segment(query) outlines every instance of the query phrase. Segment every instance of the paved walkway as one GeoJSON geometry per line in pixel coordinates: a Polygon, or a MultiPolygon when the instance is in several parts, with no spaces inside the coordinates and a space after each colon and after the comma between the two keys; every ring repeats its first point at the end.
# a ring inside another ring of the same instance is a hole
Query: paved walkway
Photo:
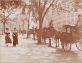
{"type": "MultiPolygon", "coordinates": [[[[82,63],[82,52],[75,49],[76,50],[72,49],[74,50],[70,52],[65,52],[60,48],[51,48],[47,46],[49,45],[38,45],[37,46],[36,41],[32,40],[31,38],[27,39],[24,37],[19,37],[19,45],[16,47],[12,47],[12,45],[11,43],[9,47],[6,47],[4,41],[4,36],[0,38],[0,63],[82,63]]],[[[54,44],[53,45],[54,47],[54,44]]]]}

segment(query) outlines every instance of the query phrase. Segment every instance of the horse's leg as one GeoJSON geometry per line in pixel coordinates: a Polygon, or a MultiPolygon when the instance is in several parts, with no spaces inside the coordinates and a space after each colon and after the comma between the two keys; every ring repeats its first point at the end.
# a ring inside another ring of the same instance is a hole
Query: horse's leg
{"type": "Polygon", "coordinates": [[[70,49],[68,50],[71,50],[72,46],[71,42],[70,44],[70,49]]]}
{"type": "Polygon", "coordinates": [[[49,45],[47,46],[52,47],[51,42],[51,38],[49,38],[49,45]]]}
{"type": "Polygon", "coordinates": [[[56,48],[57,46],[57,37],[56,39],[56,48]]]}
{"type": "Polygon", "coordinates": [[[56,42],[56,47],[59,47],[59,39],[57,37],[56,42]]]}
{"type": "Polygon", "coordinates": [[[64,49],[64,43],[60,43],[62,44],[62,49],[64,49]]]}
{"type": "Polygon", "coordinates": [[[44,38],[44,44],[46,44],[46,38],[44,38]]]}
{"type": "Polygon", "coordinates": [[[58,39],[58,48],[59,46],[59,37],[58,39]]]}
{"type": "Polygon", "coordinates": [[[35,41],[35,33],[33,33],[33,38],[35,41]]]}

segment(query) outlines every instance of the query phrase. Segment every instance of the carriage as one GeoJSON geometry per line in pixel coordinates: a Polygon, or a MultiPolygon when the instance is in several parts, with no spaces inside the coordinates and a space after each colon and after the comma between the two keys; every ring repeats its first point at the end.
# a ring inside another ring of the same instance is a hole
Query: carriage
{"type": "Polygon", "coordinates": [[[75,44],[80,42],[81,36],[80,30],[78,26],[65,25],[64,27],[65,31],[61,33],[60,42],[61,40],[62,48],[65,50],[71,50],[72,44],[75,44]]]}

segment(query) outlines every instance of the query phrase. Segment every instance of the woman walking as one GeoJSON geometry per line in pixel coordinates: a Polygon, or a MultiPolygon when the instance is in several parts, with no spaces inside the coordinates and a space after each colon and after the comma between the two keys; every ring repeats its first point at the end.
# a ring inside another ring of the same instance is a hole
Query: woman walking
{"type": "Polygon", "coordinates": [[[7,48],[8,46],[9,45],[7,44],[12,43],[10,37],[10,35],[9,28],[6,28],[5,35],[5,40],[7,48]]]}
{"type": "Polygon", "coordinates": [[[18,43],[18,33],[16,28],[14,28],[13,35],[12,34],[13,38],[13,45],[15,48],[18,43]]]}

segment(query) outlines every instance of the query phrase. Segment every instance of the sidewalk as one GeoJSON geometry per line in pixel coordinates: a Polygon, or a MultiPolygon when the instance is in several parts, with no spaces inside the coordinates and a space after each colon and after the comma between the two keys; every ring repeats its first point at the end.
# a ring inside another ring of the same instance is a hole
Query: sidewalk
{"type": "Polygon", "coordinates": [[[51,48],[46,45],[39,45],[35,44],[38,43],[32,39],[31,38],[27,39],[24,37],[20,36],[19,39],[19,45],[16,47],[12,47],[12,43],[9,47],[5,47],[4,38],[3,36],[0,40],[1,47],[0,45],[0,63],[81,63],[82,61],[82,52],[78,51],[65,52],[62,50],[60,49],[62,48],[51,48]]]}

